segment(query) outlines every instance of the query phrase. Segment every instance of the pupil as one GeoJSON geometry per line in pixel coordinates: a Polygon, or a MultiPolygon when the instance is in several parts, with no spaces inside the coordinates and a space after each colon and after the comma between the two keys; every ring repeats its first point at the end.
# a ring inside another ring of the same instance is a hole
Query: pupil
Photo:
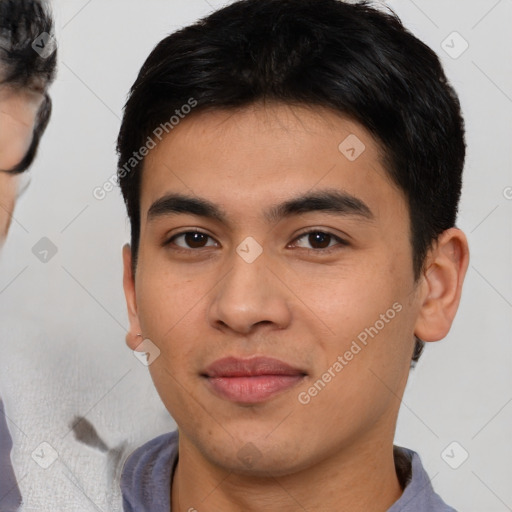
{"type": "Polygon", "coordinates": [[[318,248],[325,248],[329,245],[330,239],[329,241],[330,235],[325,233],[319,232],[314,232],[316,233],[311,233],[309,236],[309,242],[314,248],[315,244],[319,244],[318,243],[322,246],[318,248]]]}
{"type": "Polygon", "coordinates": [[[192,232],[186,234],[186,238],[185,239],[187,244],[193,248],[202,247],[201,242],[201,237],[205,237],[205,235],[201,233],[192,232]]]}

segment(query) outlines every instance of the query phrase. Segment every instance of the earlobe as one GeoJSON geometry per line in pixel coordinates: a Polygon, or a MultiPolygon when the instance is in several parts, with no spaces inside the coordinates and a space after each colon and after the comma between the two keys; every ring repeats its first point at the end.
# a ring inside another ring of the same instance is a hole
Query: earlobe
{"type": "Polygon", "coordinates": [[[460,302],[463,282],[469,263],[469,250],[467,240],[463,232],[456,228],[451,228],[441,234],[427,257],[427,267],[422,278],[424,291],[422,295],[419,314],[415,328],[415,335],[424,341],[438,341],[445,337],[450,329],[460,302]]]}
{"type": "Polygon", "coordinates": [[[123,285],[125,296],[130,327],[126,335],[126,343],[133,351],[140,344],[141,340],[140,335],[141,331],[138,316],[136,297],[135,284],[132,268],[132,258],[130,244],[125,244],[123,247],[123,265],[124,269],[123,274],[123,285]]]}

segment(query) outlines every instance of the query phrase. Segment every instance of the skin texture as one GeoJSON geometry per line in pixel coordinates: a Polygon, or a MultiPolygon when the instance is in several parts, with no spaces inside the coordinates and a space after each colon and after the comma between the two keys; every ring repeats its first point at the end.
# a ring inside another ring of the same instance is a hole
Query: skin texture
{"type": "Polygon", "coordinates": [[[44,94],[29,90],[19,90],[4,86],[0,88],[0,244],[4,241],[10,226],[16,200],[23,178],[19,175],[11,175],[6,172],[16,167],[23,159],[31,144],[38,111],[44,99],[44,94]]]}
{"type": "Polygon", "coordinates": [[[124,285],[130,322],[127,344],[134,350],[147,337],[160,349],[160,355],[149,367],[157,391],[179,428],[179,460],[172,486],[172,511],[236,511],[335,511],[343,502],[345,511],[386,511],[402,493],[395,471],[392,450],[397,415],[408,376],[415,334],[425,341],[436,341],[447,335],[459,303],[463,279],[468,265],[468,249],[465,235],[455,227],[443,233],[428,255],[424,275],[414,283],[408,211],[404,194],[391,182],[381,165],[377,143],[360,125],[326,110],[260,103],[236,112],[195,113],[184,120],[146,157],[141,190],[141,236],[136,276],[132,276],[130,246],[124,246],[124,285]],[[214,361],[225,356],[250,357],[257,354],[275,357],[308,373],[298,385],[257,405],[232,403],[212,393],[201,373],[214,361]],[[271,206],[294,197],[328,188],[346,192],[365,202],[373,214],[373,219],[320,211],[304,213],[268,223],[262,213],[271,206]],[[147,217],[152,203],[171,191],[208,199],[226,211],[228,224],[188,214],[147,217]],[[298,402],[298,394],[308,390],[349,348],[360,333],[374,324],[397,302],[402,308],[307,405],[298,402]],[[355,134],[367,147],[355,161],[349,161],[337,147],[349,134],[355,134]],[[263,249],[262,254],[250,264],[235,251],[246,237],[253,237],[263,249]],[[182,236],[165,245],[172,235],[197,229],[208,235],[194,244],[182,236]],[[310,231],[333,234],[323,245],[302,233],[310,231]],[[249,445],[256,455],[250,468],[240,456],[249,445]],[[330,254],[321,255],[327,245],[334,248],[330,254]],[[349,244],[339,244],[336,235],[349,244]]]}

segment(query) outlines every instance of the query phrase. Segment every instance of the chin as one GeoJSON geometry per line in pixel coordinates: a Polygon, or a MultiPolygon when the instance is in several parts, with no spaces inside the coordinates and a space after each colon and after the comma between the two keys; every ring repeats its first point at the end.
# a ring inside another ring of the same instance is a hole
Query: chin
{"type": "Polygon", "coordinates": [[[240,475],[249,476],[255,478],[259,478],[280,477],[295,473],[303,469],[308,465],[302,460],[298,460],[298,453],[286,453],[279,451],[275,451],[271,446],[262,451],[256,448],[251,443],[247,443],[236,453],[229,453],[227,457],[217,458],[215,453],[211,462],[227,471],[240,475]]]}
{"type": "MultiPolygon", "coordinates": [[[[223,431],[210,434],[206,437],[199,435],[195,442],[201,452],[211,463],[224,469],[238,474],[249,475],[256,477],[282,476],[297,472],[307,465],[304,459],[303,447],[300,434],[295,442],[290,435],[281,433],[281,438],[277,434],[271,437],[267,435],[273,430],[270,428],[254,430],[249,434],[243,435],[236,429],[236,440],[223,431]]],[[[232,433],[232,428],[227,430],[232,433]]]]}

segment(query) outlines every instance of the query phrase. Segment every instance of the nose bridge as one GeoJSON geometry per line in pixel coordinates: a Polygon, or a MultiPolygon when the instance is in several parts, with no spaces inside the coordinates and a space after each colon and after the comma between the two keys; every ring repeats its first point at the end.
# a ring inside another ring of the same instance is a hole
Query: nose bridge
{"type": "Polygon", "coordinates": [[[288,321],[288,312],[286,296],[283,287],[278,284],[275,277],[268,267],[272,265],[271,258],[255,240],[249,237],[237,246],[230,259],[230,270],[220,282],[216,290],[210,312],[212,322],[225,324],[234,330],[242,332],[249,332],[254,324],[265,322],[275,323],[281,326],[288,321]]]}

